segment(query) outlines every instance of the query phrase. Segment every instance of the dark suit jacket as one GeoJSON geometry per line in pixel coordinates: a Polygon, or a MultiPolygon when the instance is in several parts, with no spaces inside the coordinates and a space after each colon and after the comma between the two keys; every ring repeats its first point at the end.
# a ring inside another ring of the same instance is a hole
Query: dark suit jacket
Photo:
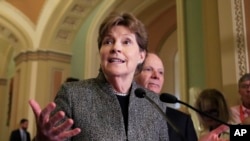
{"type": "Polygon", "coordinates": [[[178,129],[180,132],[184,137],[184,139],[182,139],[180,135],[174,131],[174,129],[168,124],[169,135],[170,141],[197,141],[197,137],[192,120],[190,116],[182,112],[175,109],[171,108],[168,107],[166,111],[167,115],[172,122],[178,129]]]}
{"type": "MultiPolygon", "coordinates": [[[[12,131],[10,138],[10,141],[22,141],[21,138],[21,134],[19,129],[15,129],[17,130],[12,131]]],[[[29,132],[26,132],[27,141],[28,141],[32,140],[30,139],[30,135],[29,132]]]]}

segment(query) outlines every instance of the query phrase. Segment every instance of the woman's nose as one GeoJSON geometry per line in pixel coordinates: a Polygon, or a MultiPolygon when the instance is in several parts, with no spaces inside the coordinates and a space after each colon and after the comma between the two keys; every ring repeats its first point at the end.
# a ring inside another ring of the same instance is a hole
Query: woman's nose
{"type": "Polygon", "coordinates": [[[119,52],[120,53],[122,49],[121,45],[117,43],[116,43],[114,44],[113,45],[111,51],[112,53],[119,52]]]}

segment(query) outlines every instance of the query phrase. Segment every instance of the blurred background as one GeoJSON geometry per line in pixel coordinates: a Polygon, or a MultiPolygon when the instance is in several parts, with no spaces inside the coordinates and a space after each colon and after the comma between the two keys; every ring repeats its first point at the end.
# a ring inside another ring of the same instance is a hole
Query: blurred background
{"type": "MultiPolygon", "coordinates": [[[[216,88],[222,91],[226,98],[230,106],[240,103],[237,88],[237,82],[240,76],[249,71],[250,20],[250,1],[246,0],[0,0],[0,108],[0,141],[7,141],[12,130],[18,127],[19,122],[21,118],[25,118],[29,119],[29,131],[33,137],[36,131],[35,126],[34,116],[28,104],[28,99],[36,99],[43,108],[46,104],[53,100],[60,86],[69,77],[84,79],[96,77],[99,67],[99,60],[97,42],[98,29],[101,22],[109,13],[114,11],[123,12],[130,12],[134,14],[145,24],[149,37],[149,51],[157,53],[164,62],[165,70],[165,81],[163,92],[171,93],[175,95],[180,99],[192,105],[199,91],[205,88],[216,88]]],[[[192,114],[192,112],[181,106],[176,106],[180,110],[192,114]]],[[[194,122],[197,120],[193,118],[194,122]]]]}

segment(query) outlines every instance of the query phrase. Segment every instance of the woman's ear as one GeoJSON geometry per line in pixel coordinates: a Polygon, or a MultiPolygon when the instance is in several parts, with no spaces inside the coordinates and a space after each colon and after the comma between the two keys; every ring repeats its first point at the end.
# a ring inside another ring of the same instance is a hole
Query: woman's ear
{"type": "Polygon", "coordinates": [[[146,51],[140,51],[140,55],[139,58],[140,56],[138,63],[139,64],[143,63],[143,62],[145,59],[146,55],[146,51]]]}

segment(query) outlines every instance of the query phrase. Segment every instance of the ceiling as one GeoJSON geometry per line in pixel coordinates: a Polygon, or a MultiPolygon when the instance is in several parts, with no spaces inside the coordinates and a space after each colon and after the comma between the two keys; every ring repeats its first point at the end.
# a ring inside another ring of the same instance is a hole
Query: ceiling
{"type": "MultiPolygon", "coordinates": [[[[40,40],[42,42],[44,38],[59,39],[65,43],[65,46],[70,46],[74,39],[79,28],[83,25],[87,18],[93,14],[94,10],[102,6],[99,5],[111,5],[109,7],[111,11],[129,11],[135,13],[138,18],[144,23],[149,32],[154,38],[149,39],[149,50],[154,51],[158,51],[157,47],[161,44],[161,41],[168,37],[176,28],[176,13],[175,0],[103,0],[79,0],[65,1],[55,0],[51,1],[41,0],[0,0],[0,6],[4,4],[4,9],[0,7],[0,31],[0,60],[0,66],[6,65],[13,54],[13,50],[20,52],[24,50],[24,47],[28,47],[27,42],[33,42],[33,46],[36,46],[40,40]],[[48,36],[36,36],[33,40],[22,38],[28,34],[31,36],[41,34],[45,30],[49,33],[48,36]],[[19,22],[27,21],[23,23],[22,28],[26,30],[25,32],[19,30],[19,22]],[[45,20],[46,15],[50,17],[45,20]],[[47,24],[49,26],[42,28],[47,24]],[[22,45],[22,49],[18,47],[22,45]],[[71,8],[66,9],[66,6],[71,8]]],[[[2,76],[1,72],[5,70],[0,70],[0,78],[2,76]]]]}

